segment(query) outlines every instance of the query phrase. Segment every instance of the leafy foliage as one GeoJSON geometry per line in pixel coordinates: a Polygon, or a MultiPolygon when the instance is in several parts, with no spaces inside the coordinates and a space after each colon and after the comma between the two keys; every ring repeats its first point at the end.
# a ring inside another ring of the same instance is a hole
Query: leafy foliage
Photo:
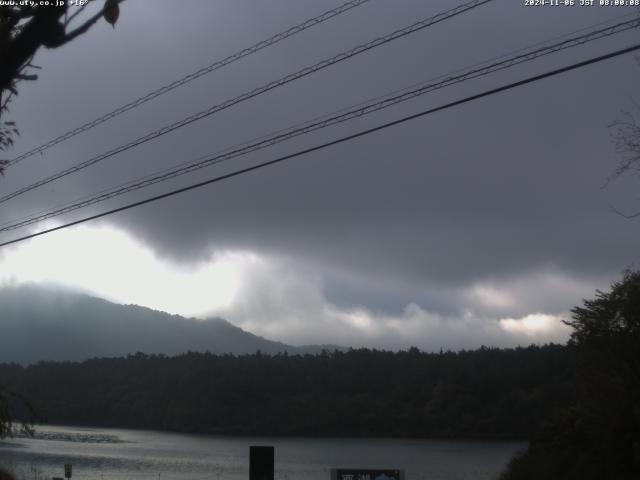
{"type": "MultiPolygon", "coordinates": [[[[61,5],[35,5],[40,2],[3,2],[0,6],[0,119],[6,116],[8,103],[13,96],[18,94],[17,84],[21,81],[38,79],[33,71],[40,68],[30,63],[40,47],[57,48],[75,39],[89,30],[103,16],[113,26],[118,19],[119,5],[123,0],[105,0],[103,8],[92,16],[79,24],[73,24],[79,15],[91,2],[75,8],[75,12],[69,15],[69,4],[63,1],[61,5]]],[[[13,122],[0,121],[0,151],[5,150],[13,144],[13,136],[18,134],[13,122]]],[[[6,160],[0,160],[0,174],[2,174],[7,164],[6,160]]]]}
{"type": "Polygon", "coordinates": [[[19,132],[15,126],[15,122],[3,121],[0,124],[0,150],[5,150],[9,147],[13,145],[12,135],[17,135],[19,132]]]}
{"type": "Polygon", "coordinates": [[[574,328],[570,343],[578,355],[578,368],[575,382],[572,404],[544,422],[532,440],[528,451],[514,459],[502,480],[545,478],[619,480],[640,478],[640,271],[626,271],[622,280],[613,284],[610,293],[597,292],[596,299],[584,301],[584,306],[573,308],[573,320],[567,323],[574,328]]]}
{"type": "MultiPolygon", "coordinates": [[[[4,151],[13,145],[13,136],[19,134],[18,130],[15,126],[15,122],[5,121],[0,121],[0,151],[4,151]]],[[[0,174],[4,175],[4,170],[9,160],[4,159],[0,159],[0,174]]]]}

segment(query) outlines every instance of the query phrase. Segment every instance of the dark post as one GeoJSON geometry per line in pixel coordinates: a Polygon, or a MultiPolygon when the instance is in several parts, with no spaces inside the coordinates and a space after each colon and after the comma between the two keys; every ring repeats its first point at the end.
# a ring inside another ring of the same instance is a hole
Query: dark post
{"type": "Polygon", "coordinates": [[[250,476],[249,480],[274,480],[274,446],[250,446],[250,476]]]}

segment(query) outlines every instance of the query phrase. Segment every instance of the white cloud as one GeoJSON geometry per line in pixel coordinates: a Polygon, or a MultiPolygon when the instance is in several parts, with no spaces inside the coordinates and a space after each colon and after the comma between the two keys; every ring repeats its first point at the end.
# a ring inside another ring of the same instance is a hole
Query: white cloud
{"type": "Polygon", "coordinates": [[[562,320],[568,318],[568,314],[562,315],[554,315],[538,313],[533,313],[517,319],[511,318],[504,318],[499,321],[501,327],[508,332],[523,334],[529,337],[555,335],[563,333],[568,334],[570,330],[569,327],[563,324],[562,320]]]}
{"type": "Polygon", "coordinates": [[[0,261],[0,282],[53,282],[85,290],[119,303],[132,303],[187,316],[220,316],[249,331],[269,338],[295,344],[314,344],[325,343],[386,348],[405,348],[413,345],[429,350],[471,348],[565,341],[569,332],[556,310],[543,311],[544,301],[535,308],[532,301],[552,289],[565,295],[576,293],[575,281],[556,275],[538,275],[501,283],[494,282],[478,283],[456,295],[460,303],[447,314],[430,311],[429,307],[412,302],[396,313],[381,313],[364,305],[338,306],[325,297],[323,273],[285,258],[271,258],[254,252],[240,251],[216,252],[207,261],[194,266],[177,265],[157,258],[149,248],[122,231],[105,226],[96,228],[82,226],[47,235],[6,250],[0,261]],[[531,309],[522,313],[523,306],[531,309]]]}
{"type": "Polygon", "coordinates": [[[501,318],[510,317],[523,317],[538,311],[565,312],[585,298],[591,297],[596,288],[604,289],[610,280],[604,277],[597,279],[590,278],[580,279],[566,274],[556,269],[548,268],[524,273],[506,278],[479,281],[464,289],[460,299],[460,303],[485,315],[501,318]]]}
{"type": "Polygon", "coordinates": [[[516,302],[512,295],[504,289],[498,288],[492,285],[482,284],[477,284],[470,289],[469,296],[477,301],[482,305],[492,308],[499,308],[501,309],[513,307],[516,302]]]}
{"type": "Polygon", "coordinates": [[[230,304],[237,290],[243,265],[251,262],[251,255],[237,252],[216,254],[209,261],[189,270],[158,259],[151,250],[122,231],[107,227],[93,228],[81,226],[48,234],[8,249],[0,259],[0,281],[48,283],[53,282],[95,293],[97,295],[119,303],[131,303],[182,315],[195,315],[204,311],[230,304]]]}
{"type": "Polygon", "coordinates": [[[532,343],[565,342],[568,336],[568,329],[561,323],[559,314],[531,314],[521,317],[504,317],[483,315],[472,308],[460,309],[459,313],[443,315],[415,303],[409,303],[402,311],[392,314],[373,311],[365,306],[341,307],[333,304],[324,296],[322,279],[314,272],[264,258],[253,265],[249,276],[243,280],[235,302],[215,313],[257,334],[295,344],[324,343],[392,348],[405,348],[413,345],[429,350],[471,348],[485,346],[505,346],[528,345],[532,343]]]}

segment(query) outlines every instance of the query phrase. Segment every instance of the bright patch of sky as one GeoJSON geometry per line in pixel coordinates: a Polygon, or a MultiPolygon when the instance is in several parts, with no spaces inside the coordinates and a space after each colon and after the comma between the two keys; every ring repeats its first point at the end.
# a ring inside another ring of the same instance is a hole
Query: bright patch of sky
{"type": "MultiPolygon", "coordinates": [[[[530,285],[525,288],[521,282],[475,284],[460,293],[461,304],[457,314],[430,311],[429,307],[413,302],[396,313],[382,313],[362,305],[337,307],[323,292],[323,278],[312,270],[249,251],[214,252],[208,260],[197,264],[183,265],[160,258],[146,245],[123,231],[106,226],[96,227],[81,226],[34,239],[5,250],[0,258],[0,283],[54,283],[85,291],[118,303],[139,305],[176,314],[199,317],[220,316],[245,329],[268,338],[296,344],[325,343],[386,348],[402,348],[413,345],[430,350],[440,349],[476,348],[481,345],[498,346],[527,345],[531,343],[564,342],[568,336],[568,328],[560,322],[567,315],[560,312],[531,312],[509,316],[509,307],[519,303],[527,304],[524,292],[537,290],[530,285]]],[[[555,284],[545,276],[543,282],[555,284]]]]}

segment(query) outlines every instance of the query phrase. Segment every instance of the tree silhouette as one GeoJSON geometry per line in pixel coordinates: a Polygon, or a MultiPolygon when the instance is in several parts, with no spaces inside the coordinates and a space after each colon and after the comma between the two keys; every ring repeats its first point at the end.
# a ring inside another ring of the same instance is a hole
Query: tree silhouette
{"type": "MultiPolygon", "coordinates": [[[[69,5],[65,1],[61,6],[27,5],[4,5],[0,6],[0,150],[5,150],[12,146],[14,136],[19,133],[14,123],[5,120],[9,102],[18,92],[17,86],[20,81],[32,81],[37,79],[36,71],[39,67],[31,63],[37,51],[42,47],[51,49],[61,47],[85,33],[102,17],[113,25],[117,21],[120,3],[124,0],[105,0],[101,9],[91,17],[76,25],[79,16],[91,2],[85,2],[82,6],[76,7],[73,13],[69,14],[69,5]]],[[[4,173],[7,161],[0,159],[0,173],[4,173]]]]}
{"type": "Polygon", "coordinates": [[[571,406],[563,409],[544,423],[532,440],[527,451],[514,459],[502,480],[515,480],[539,478],[553,478],[591,480],[628,480],[640,478],[640,271],[626,271],[622,280],[614,283],[609,293],[597,292],[595,299],[584,301],[584,306],[572,309],[573,319],[565,323],[574,328],[569,345],[576,348],[579,360],[578,369],[574,385],[574,399],[571,406]]]}

